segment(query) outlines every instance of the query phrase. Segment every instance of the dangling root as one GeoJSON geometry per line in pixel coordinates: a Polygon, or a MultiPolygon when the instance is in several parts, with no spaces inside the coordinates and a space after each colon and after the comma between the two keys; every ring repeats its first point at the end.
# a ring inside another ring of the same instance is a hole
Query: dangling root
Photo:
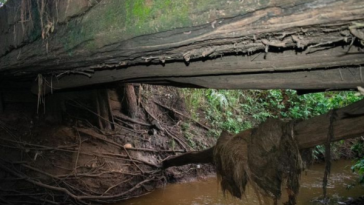
{"type": "Polygon", "coordinates": [[[294,138],[293,127],[294,123],[285,123],[278,120],[269,120],[260,127],[251,131],[247,131],[234,136],[224,132],[219,139],[214,150],[214,160],[218,177],[221,182],[221,187],[224,192],[228,191],[233,196],[240,198],[245,194],[247,184],[251,185],[259,198],[260,204],[268,204],[269,197],[277,201],[281,196],[282,184],[286,183],[289,197],[287,204],[292,205],[296,203],[296,196],[299,190],[299,177],[303,168],[304,168],[298,146],[294,138]]]}
{"type": "Polygon", "coordinates": [[[43,90],[44,86],[44,82],[43,79],[42,74],[38,74],[37,79],[38,83],[37,104],[37,115],[39,112],[39,108],[40,104],[45,102],[44,99],[44,94],[43,90]]]}

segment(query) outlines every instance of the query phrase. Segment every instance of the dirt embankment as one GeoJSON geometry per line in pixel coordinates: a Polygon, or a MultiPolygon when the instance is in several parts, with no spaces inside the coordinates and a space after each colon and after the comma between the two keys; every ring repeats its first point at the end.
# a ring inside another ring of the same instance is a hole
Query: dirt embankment
{"type": "Polygon", "coordinates": [[[145,86],[134,86],[137,103],[136,115],[133,119],[122,113],[123,106],[122,102],[123,96],[114,89],[107,89],[110,116],[112,120],[103,118],[115,129],[100,129],[97,122],[103,117],[95,107],[93,91],[69,92],[51,95],[45,98],[45,110],[40,106],[40,114],[36,114],[37,100],[32,99],[27,101],[11,102],[16,94],[4,94],[4,111],[0,116],[0,189],[2,193],[0,198],[1,204],[86,204],[90,203],[94,204],[111,203],[145,194],[157,187],[169,182],[176,182],[190,179],[194,177],[202,177],[212,172],[212,167],[202,166],[198,169],[196,165],[189,165],[162,170],[160,166],[161,162],[168,157],[183,152],[202,149],[212,146],[216,139],[207,137],[207,126],[191,119],[186,111],[184,99],[177,90],[169,87],[145,86]]]}

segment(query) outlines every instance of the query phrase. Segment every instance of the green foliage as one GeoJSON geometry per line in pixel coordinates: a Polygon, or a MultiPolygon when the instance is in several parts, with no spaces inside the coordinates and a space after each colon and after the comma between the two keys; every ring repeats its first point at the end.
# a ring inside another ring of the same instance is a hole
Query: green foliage
{"type": "Polygon", "coordinates": [[[364,158],[363,158],[359,160],[358,160],[355,165],[354,164],[351,168],[353,172],[356,172],[361,175],[359,179],[359,182],[363,184],[364,182],[364,158]]]}
{"type": "Polygon", "coordinates": [[[204,112],[206,118],[217,131],[210,131],[214,137],[218,131],[223,129],[235,133],[255,126],[269,118],[294,119],[305,119],[326,113],[331,109],[343,107],[363,98],[355,95],[355,92],[335,92],[315,93],[298,96],[295,90],[225,90],[203,89],[181,89],[184,95],[188,106],[192,115],[195,119],[199,118],[198,113],[204,112]]]}
{"type": "Polygon", "coordinates": [[[190,124],[185,122],[181,124],[181,128],[183,132],[183,134],[186,139],[188,143],[191,148],[195,148],[197,145],[193,138],[193,137],[196,133],[195,134],[194,130],[190,129],[190,124]]]}
{"type": "Polygon", "coordinates": [[[358,142],[356,143],[351,146],[351,150],[355,155],[355,156],[359,158],[364,157],[364,143],[362,142],[358,142]]]}
{"type": "Polygon", "coordinates": [[[314,148],[316,149],[313,149],[313,153],[312,153],[315,160],[317,160],[320,158],[317,156],[324,155],[325,151],[325,147],[322,145],[318,145],[314,148]]]}
{"type": "Polygon", "coordinates": [[[190,126],[190,124],[184,122],[181,124],[181,128],[183,132],[185,132],[189,130],[190,126]]]}
{"type": "Polygon", "coordinates": [[[4,6],[4,4],[8,1],[6,0],[0,0],[0,8],[4,6]]]}
{"type": "Polygon", "coordinates": [[[330,110],[335,108],[335,109],[343,107],[348,105],[361,99],[363,97],[355,96],[355,92],[351,92],[345,91],[347,92],[335,92],[317,93],[309,94],[301,96],[295,101],[291,101],[293,104],[292,108],[290,111],[290,117],[297,118],[303,118],[305,119],[314,116],[320,115],[326,113],[330,110]]]}
{"type": "Polygon", "coordinates": [[[190,147],[194,148],[196,147],[196,143],[193,139],[193,137],[194,135],[189,132],[184,132],[184,135],[187,140],[190,147]]]}
{"type": "Polygon", "coordinates": [[[353,144],[351,148],[352,152],[354,152],[355,155],[358,159],[355,164],[351,168],[353,172],[356,172],[361,175],[359,179],[359,183],[364,184],[364,141],[362,140],[361,140],[358,142],[353,144]]]}

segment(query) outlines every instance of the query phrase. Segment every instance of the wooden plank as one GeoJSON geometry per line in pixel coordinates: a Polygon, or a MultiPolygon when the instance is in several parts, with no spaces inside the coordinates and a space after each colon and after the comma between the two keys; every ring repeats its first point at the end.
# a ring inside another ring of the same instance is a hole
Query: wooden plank
{"type": "Polygon", "coordinates": [[[364,81],[362,80],[360,67],[354,68],[342,68],[322,70],[287,72],[275,72],[259,74],[251,74],[211,76],[180,78],[177,77],[162,79],[167,81],[174,82],[196,85],[200,87],[223,89],[301,89],[356,89],[357,86],[364,85],[364,81]]]}
{"type": "MultiPolygon", "coordinates": [[[[364,136],[364,100],[360,101],[343,108],[337,110],[337,115],[336,119],[333,124],[334,130],[334,137],[333,141],[357,137],[364,136]]],[[[322,115],[306,120],[300,122],[295,126],[296,138],[301,149],[302,148],[306,148],[313,147],[317,145],[322,144],[327,140],[327,136],[329,124],[329,112],[328,114],[322,115]]]]}
{"type": "MultiPolygon", "coordinates": [[[[171,85],[179,83],[194,85],[200,87],[241,89],[253,89],[292,88],[299,89],[339,89],[356,88],[356,86],[363,84],[364,74],[364,70],[361,66],[364,62],[364,53],[358,53],[342,54],[348,49],[336,48],[320,52],[316,55],[312,56],[304,54],[297,54],[293,51],[287,51],[283,53],[268,53],[267,58],[263,59],[265,54],[257,54],[250,57],[234,56],[230,56],[203,62],[194,62],[188,65],[179,62],[165,65],[137,66],[121,69],[97,71],[90,77],[83,75],[66,75],[58,79],[54,78],[47,78],[48,81],[53,81],[53,90],[62,89],[117,81],[136,82],[164,82],[171,85]],[[351,67],[340,68],[340,67],[346,65],[351,67]],[[337,69],[327,69],[327,66],[337,69]]],[[[34,93],[37,91],[37,82],[34,82],[32,89],[34,93]]]]}

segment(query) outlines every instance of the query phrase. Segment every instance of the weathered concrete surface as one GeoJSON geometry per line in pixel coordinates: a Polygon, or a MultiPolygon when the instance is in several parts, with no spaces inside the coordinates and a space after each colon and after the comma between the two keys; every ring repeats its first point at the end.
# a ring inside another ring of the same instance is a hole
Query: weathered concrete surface
{"type": "Polygon", "coordinates": [[[301,0],[247,0],[243,1],[215,0],[188,1],[182,0],[128,0],[124,1],[112,0],[92,0],[48,1],[44,4],[33,1],[18,1],[10,0],[6,6],[0,9],[0,79],[3,83],[7,80],[14,81],[14,76],[32,81],[38,73],[53,83],[52,88],[61,89],[116,81],[141,82],[168,84],[181,83],[199,87],[234,88],[288,88],[307,89],[324,88],[345,89],[363,85],[363,75],[360,67],[363,63],[362,41],[361,37],[364,18],[364,2],[360,0],[301,0]],[[301,79],[303,71],[317,70],[321,72],[309,72],[315,82],[303,80],[302,86],[290,79],[301,79]],[[336,74],[341,79],[326,81],[327,77],[336,74]],[[234,80],[234,86],[227,82],[242,75],[241,80],[234,80]],[[350,75],[346,67],[351,67],[357,73],[350,75]],[[280,81],[281,86],[277,86],[275,81],[280,81]],[[272,80],[271,72],[275,74],[272,80]],[[250,83],[246,78],[256,83],[250,83]]]}

